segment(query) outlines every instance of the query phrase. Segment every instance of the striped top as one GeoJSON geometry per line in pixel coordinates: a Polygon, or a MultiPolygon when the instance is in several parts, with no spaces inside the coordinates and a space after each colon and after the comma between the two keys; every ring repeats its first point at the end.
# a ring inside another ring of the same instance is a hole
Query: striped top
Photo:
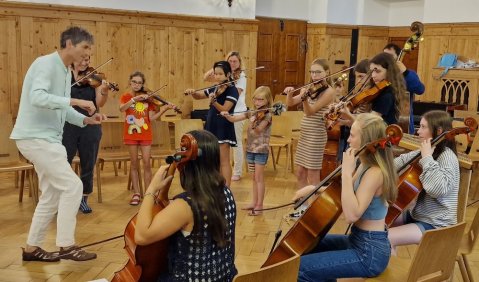
{"type": "MultiPolygon", "coordinates": [[[[328,111],[328,107],[323,107],[317,112],[309,116],[305,115],[301,121],[300,132],[295,159],[295,164],[308,169],[321,169],[322,167],[323,156],[327,140],[327,132],[324,118],[324,114],[328,111]]],[[[309,97],[306,99],[310,105],[313,105],[321,95],[317,95],[319,96],[314,100],[309,97]]]]}
{"type": "MultiPolygon", "coordinates": [[[[429,156],[420,160],[419,163],[423,170],[419,178],[423,186],[423,190],[419,195],[416,204],[411,213],[412,217],[416,220],[428,223],[437,228],[453,225],[457,223],[457,209],[460,175],[459,162],[455,153],[447,147],[439,156],[436,160],[429,156]]],[[[395,159],[395,165],[397,169],[421,151],[417,150],[401,155],[395,159]]]]}

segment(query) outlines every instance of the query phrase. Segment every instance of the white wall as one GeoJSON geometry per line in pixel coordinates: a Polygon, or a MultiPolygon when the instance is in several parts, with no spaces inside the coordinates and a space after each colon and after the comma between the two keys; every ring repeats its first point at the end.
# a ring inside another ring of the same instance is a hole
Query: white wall
{"type": "Polygon", "coordinates": [[[327,9],[327,23],[337,24],[356,25],[358,22],[358,11],[362,10],[359,9],[363,1],[355,0],[334,0],[329,2],[327,9]]]}
{"type": "MultiPolygon", "coordinates": [[[[309,6],[310,0],[256,0],[256,16],[265,17],[277,18],[288,19],[308,20],[309,12],[309,6]]],[[[321,1],[323,0],[316,0],[321,1]]]]}
{"type": "Polygon", "coordinates": [[[223,17],[247,19],[255,19],[255,4],[256,0],[233,0],[232,7],[228,7],[227,0],[105,0],[101,1],[85,0],[77,1],[79,0],[15,0],[13,1],[23,2],[44,3],[88,7],[109,8],[113,9],[142,11],[166,13],[213,17],[223,17]]]}
{"type": "Polygon", "coordinates": [[[456,0],[452,1],[442,0],[425,0],[424,11],[424,22],[431,23],[465,22],[479,22],[479,0],[456,0]]]}
{"type": "Polygon", "coordinates": [[[413,21],[419,21],[424,22],[425,0],[421,0],[417,1],[402,1],[394,2],[390,3],[389,12],[389,26],[406,26],[410,25],[413,21]]]}

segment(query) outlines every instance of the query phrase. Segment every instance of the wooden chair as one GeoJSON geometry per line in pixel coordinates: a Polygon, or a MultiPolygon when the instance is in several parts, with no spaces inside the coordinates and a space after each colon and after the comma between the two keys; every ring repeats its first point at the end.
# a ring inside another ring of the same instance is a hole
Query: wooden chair
{"type": "Polygon", "coordinates": [[[181,137],[186,133],[193,130],[201,130],[204,128],[202,119],[181,119],[183,120],[176,121],[175,124],[175,143],[173,147],[178,148],[180,143],[181,137]]]}
{"type": "Polygon", "coordinates": [[[450,279],[453,273],[456,256],[466,224],[464,221],[460,223],[452,226],[426,231],[412,259],[407,259],[395,257],[391,257],[388,267],[380,276],[366,280],[371,281],[406,281],[410,282],[415,281],[442,281],[450,279]]]}
{"type": "Polygon", "coordinates": [[[251,272],[242,274],[238,274],[233,280],[233,282],[250,282],[265,281],[286,282],[297,281],[298,274],[299,270],[300,259],[299,255],[295,255],[295,256],[291,258],[270,266],[251,272]]]}
{"type": "Polygon", "coordinates": [[[154,166],[155,160],[158,160],[160,166],[161,164],[161,159],[163,159],[175,152],[171,147],[171,143],[169,127],[169,123],[165,121],[153,121],[151,124],[153,131],[153,140],[151,148],[151,152],[152,166],[154,166]]]}
{"type": "MultiPolygon", "coordinates": [[[[274,170],[276,170],[276,164],[279,157],[279,150],[276,160],[274,154],[274,148],[277,147],[278,149],[285,148],[286,150],[286,156],[285,175],[288,170],[290,163],[291,159],[292,143],[292,126],[287,116],[273,116],[270,142],[269,147],[270,145],[272,159],[274,170]]],[[[291,162],[291,166],[293,165],[291,162]]]]}
{"type": "MultiPolygon", "coordinates": [[[[301,122],[304,116],[304,112],[300,111],[288,111],[281,114],[284,116],[288,117],[290,123],[292,128],[292,139],[291,158],[291,171],[294,172],[294,149],[298,142],[300,135],[301,122]]],[[[279,158],[278,156],[277,159],[279,158]]]]}
{"type": "Polygon", "coordinates": [[[460,169],[460,181],[458,197],[457,216],[457,222],[460,222],[465,221],[466,209],[468,201],[468,196],[471,183],[472,171],[471,169],[461,168],[460,169]]]}
{"type": "MultiPolygon", "coordinates": [[[[469,264],[467,257],[468,254],[470,254],[476,245],[479,237],[479,209],[477,209],[473,220],[469,230],[462,238],[458,253],[456,260],[459,266],[463,280],[467,282],[469,281],[474,282],[474,277],[469,264]]],[[[477,272],[476,275],[477,278],[477,272]]]]}
{"type": "Polygon", "coordinates": [[[0,129],[2,133],[0,139],[0,173],[7,172],[21,172],[19,192],[19,202],[23,201],[24,180],[27,175],[29,183],[29,187],[35,206],[38,201],[38,188],[35,184],[34,177],[34,168],[33,164],[21,159],[14,140],[10,139],[9,135],[13,128],[12,118],[11,114],[4,114],[0,114],[0,129]]]}
{"type": "MultiPolygon", "coordinates": [[[[105,162],[113,162],[115,172],[115,176],[118,176],[118,172],[117,168],[116,163],[124,161],[125,162],[130,160],[130,156],[128,151],[123,142],[123,119],[112,119],[102,124],[102,138],[100,142],[100,146],[97,160],[96,165],[97,189],[98,191],[98,202],[101,203],[102,201],[101,180],[101,174],[102,168],[105,162]]],[[[142,184],[140,179],[140,193],[142,193],[142,184]]],[[[124,167],[126,173],[126,163],[124,167]]],[[[128,189],[130,186],[130,182],[127,187],[128,189]]]]}

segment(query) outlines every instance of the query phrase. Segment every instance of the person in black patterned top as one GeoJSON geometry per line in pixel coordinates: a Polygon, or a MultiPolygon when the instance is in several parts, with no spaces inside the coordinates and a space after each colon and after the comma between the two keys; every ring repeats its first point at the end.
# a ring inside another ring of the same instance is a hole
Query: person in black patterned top
{"type": "Polygon", "coordinates": [[[180,182],[184,192],[174,197],[166,208],[153,216],[152,211],[155,195],[159,191],[170,185],[173,176],[165,177],[166,166],[162,166],[153,178],[146,192],[137,217],[135,236],[135,240],[138,245],[148,245],[169,237],[168,273],[164,273],[159,277],[159,281],[232,281],[237,272],[234,262],[235,252],[235,239],[236,205],[232,193],[225,184],[225,179],[220,172],[220,154],[218,140],[214,135],[205,130],[188,132],[197,140],[200,155],[194,160],[188,161],[180,172],[180,182]]]}

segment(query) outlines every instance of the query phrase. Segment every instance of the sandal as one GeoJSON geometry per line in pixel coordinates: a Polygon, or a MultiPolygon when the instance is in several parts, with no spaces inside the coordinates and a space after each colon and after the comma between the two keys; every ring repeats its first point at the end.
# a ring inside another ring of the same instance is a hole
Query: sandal
{"type": "Polygon", "coordinates": [[[140,194],[138,193],[134,193],[130,201],[130,205],[135,206],[139,205],[140,201],[140,194]]]}
{"type": "Polygon", "coordinates": [[[63,248],[60,248],[59,256],[58,257],[62,259],[69,259],[75,261],[85,261],[94,259],[98,256],[94,253],[89,253],[82,249],[77,247],[78,246],[74,246],[67,249],[63,248]]]}
{"type": "Polygon", "coordinates": [[[89,206],[85,197],[83,197],[81,201],[80,206],[79,208],[81,212],[85,214],[93,212],[92,211],[92,210],[89,206]]]}
{"type": "Polygon", "coordinates": [[[23,261],[32,261],[51,262],[56,262],[60,261],[60,259],[58,255],[54,253],[48,252],[39,247],[32,252],[26,252],[24,248],[22,248],[22,257],[23,261]]]}

